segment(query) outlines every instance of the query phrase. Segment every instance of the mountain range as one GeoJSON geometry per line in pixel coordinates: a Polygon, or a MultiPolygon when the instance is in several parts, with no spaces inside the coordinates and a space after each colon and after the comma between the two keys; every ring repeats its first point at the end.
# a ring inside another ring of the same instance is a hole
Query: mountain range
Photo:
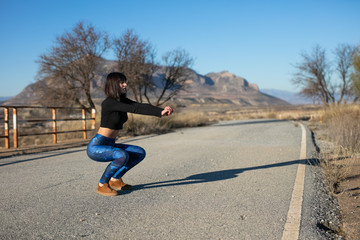
{"type": "MultiPolygon", "coordinates": [[[[209,73],[203,76],[192,70],[186,82],[187,90],[180,93],[172,100],[182,105],[201,104],[231,104],[243,106],[259,106],[282,105],[297,104],[294,99],[290,92],[286,95],[284,91],[272,90],[264,90],[260,91],[258,86],[249,82],[243,78],[227,71],[223,71],[218,73],[209,73]]],[[[31,105],[40,103],[37,87],[38,81],[25,87],[22,92],[3,103],[7,105],[31,105]]],[[[111,72],[115,65],[113,61],[104,60],[103,64],[99,67],[100,70],[91,84],[91,93],[93,98],[98,99],[104,98],[103,88],[105,79],[105,72],[111,72]]],[[[160,70],[153,75],[155,79],[160,77],[160,75],[164,73],[160,70]]],[[[131,78],[128,83],[131,84],[131,78]]]]}
{"type": "Polygon", "coordinates": [[[218,73],[209,73],[205,75],[201,75],[194,72],[187,82],[189,86],[187,91],[181,92],[174,100],[185,104],[232,104],[244,106],[256,106],[279,105],[290,105],[285,101],[260,91],[258,86],[249,82],[245,79],[227,71],[223,71],[218,73]]]}

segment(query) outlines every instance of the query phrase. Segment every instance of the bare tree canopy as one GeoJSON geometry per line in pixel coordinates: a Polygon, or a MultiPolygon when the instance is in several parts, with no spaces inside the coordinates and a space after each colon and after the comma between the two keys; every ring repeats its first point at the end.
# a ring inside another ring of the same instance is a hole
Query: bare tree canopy
{"type": "Polygon", "coordinates": [[[91,24],[87,24],[80,22],[73,28],[71,32],[66,32],[62,35],[56,38],[55,44],[47,53],[40,56],[38,61],[40,68],[38,74],[38,80],[43,83],[41,88],[42,96],[42,103],[46,105],[67,106],[77,104],[86,108],[95,108],[90,92],[91,88],[91,81],[94,79],[96,71],[104,53],[109,49],[110,45],[107,33],[98,31],[91,24]]]}
{"type": "Polygon", "coordinates": [[[326,51],[318,45],[314,47],[310,53],[305,52],[301,54],[302,60],[301,62],[295,65],[296,73],[294,74],[293,83],[301,89],[300,93],[305,96],[310,98],[316,101],[320,101],[324,104],[334,103],[338,97],[337,103],[341,103],[344,99],[345,96],[350,96],[352,91],[351,92],[352,85],[350,75],[353,61],[354,49],[351,45],[342,44],[337,47],[334,52],[335,58],[333,64],[335,64],[334,70],[337,74],[338,78],[332,79],[332,66],[326,55],[326,51]]]}
{"type": "Polygon", "coordinates": [[[163,57],[163,66],[154,62],[156,57],[155,51],[150,42],[143,40],[132,30],[126,30],[120,37],[110,41],[107,33],[96,30],[93,25],[80,22],[70,31],[56,38],[54,46],[45,54],[39,56],[38,62],[40,66],[38,73],[38,90],[43,105],[54,106],[66,106],[79,105],[88,109],[96,107],[91,96],[91,84],[98,73],[103,71],[102,67],[103,55],[108,49],[112,48],[117,58],[117,70],[125,74],[129,80],[129,85],[130,93],[139,103],[145,100],[150,104],[154,103],[160,105],[168,101],[181,90],[185,89],[185,81],[190,70],[193,60],[185,50],[179,49],[166,53],[163,57]],[[160,79],[153,76],[160,71],[162,73],[160,79]]]}
{"type": "Polygon", "coordinates": [[[191,73],[190,67],[192,66],[194,59],[183,49],[175,49],[177,50],[170,51],[164,54],[162,58],[164,65],[164,73],[161,79],[160,84],[160,93],[157,98],[156,105],[161,105],[168,101],[182,90],[185,90],[186,86],[186,81],[191,73]]]}
{"type": "Polygon", "coordinates": [[[152,88],[153,86],[151,79],[152,74],[156,71],[156,66],[154,62],[155,54],[152,45],[147,41],[141,40],[139,36],[133,30],[129,29],[124,32],[120,37],[114,40],[114,48],[117,58],[119,71],[125,74],[130,81],[129,87],[133,96],[137,100],[135,101],[143,102],[143,96],[146,88],[152,88]]]}
{"type": "Polygon", "coordinates": [[[156,54],[154,49],[148,41],[141,40],[139,36],[132,30],[127,30],[118,38],[114,39],[114,48],[117,58],[119,71],[125,74],[129,80],[129,84],[128,85],[134,98],[139,102],[143,102],[145,98],[148,103],[157,105],[158,106],[163,104],[168,101],[180,91],[185,89],[185,82],[187,77],[190,72],[189,67],[193,64],[193,60],[185,50],[179,49],[167,52],[163,57],[162,67],[155,63],[156,54]],[[160,79],[154,79],[154,74],[158,71],[163,72],[160,79]]]}
{"type": "Polygon", "coordinates": [[[326,57],[326,51],[319,46],[315,46],[310,54],[306,53],[307,52],[302,53],[302,62],[295,65],[297,71],[293,80],[294,84],[301,87],[301,94],[314,100],[320,100],[322,103],[327,104],[330,102],[334,102],[334,92],[330,82],[329,75],[330,66],[326,57]]]}
{"type": "Polygon", "coordinates": [[[339,103],[341,103],[344,98],[345,95],[351,95],[351,82],[350,73],[353,63],[353,58],[355,50],[354,46],[342,44],[337,47],[335,51],[335,55],[336,59],[335,58],[336,66],[336,70],[341,80],[341,84],[340,82],[337,87],[340,95],[338,102],[339,103]]]}

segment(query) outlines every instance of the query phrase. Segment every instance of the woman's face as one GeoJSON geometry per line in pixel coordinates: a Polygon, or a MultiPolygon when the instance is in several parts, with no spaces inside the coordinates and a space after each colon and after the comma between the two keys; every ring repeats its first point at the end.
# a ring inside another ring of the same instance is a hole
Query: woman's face
{"type": "Polygon", "coordinates": [[[119,86],[120,86],[120,90],[121,94],[126,94],[127,90],[126,87],[127,89],[127,83],[124,81],[120,81],[119,86]]]}

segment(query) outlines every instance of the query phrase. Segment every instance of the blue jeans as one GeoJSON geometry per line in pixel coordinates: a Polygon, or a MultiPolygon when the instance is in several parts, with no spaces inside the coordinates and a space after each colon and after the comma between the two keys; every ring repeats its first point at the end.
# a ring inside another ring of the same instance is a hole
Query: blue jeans
{"type": "Polygon", "coordinates": [[[93,160],[100,162],[111,162],[107,167],[104,172],[100,180],[100,183],[108,183],[111,177],[116,179],[120,179],[126,172],[135,166],[139,163],[145,158],[146,154],[145,150],[138,146],[123,144],[116,144],[114,139],[103,136],[97,133],[89,143],[87,149],[87,155],[93,160]]]}

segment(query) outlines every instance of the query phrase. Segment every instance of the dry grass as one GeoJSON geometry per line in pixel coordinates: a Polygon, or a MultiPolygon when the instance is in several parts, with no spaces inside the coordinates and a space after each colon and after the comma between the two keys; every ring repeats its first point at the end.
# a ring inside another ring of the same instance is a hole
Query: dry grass
{"type": "Polygon", "coordinates": [[[159,134],[168,132],[174,129],[180,128],[195,127],[208,125],[212,122],[202,113],[188,112],[184,114],[175,114],[168,117],[156,118],[148,116],[129,114],[129,118],[124,127],[122,134],[135,136],[139,135],[154,134],[154,133],[159,134]]]}
{"type": "Polygon", "coordinates": [[[342,147],[353,153],[360,152],[360,105],[342,105],[338,106],[333,106],[326,108],[322,116],[322,120],[328,130],[327,136],[331,142],[333,142],[338,146],[342,147]]]}
{"type": "Polygon", "coordinates": [[[221,120],[228,120],[251,119],[268,119],[291,120],[306,120],[318,118],[321,113],[321,108],[318,106],[269,106],[267,107],[254,107],[234,109],[226,111],[217,111],[219,112],[213,111],[212,114],[212,119],[221,120]]]}
{"type": "Polygon", "coordinates": [[[341,192],[339,187],[342,181],[343,181],[348,177],[351,172],[351,168],[356,161],[356,157],[351,152],[346,149],[342,147],[338,147],[330,152],[325,152],[320,154],[320,166],[324,169],[323,174],[324,174],[324,178],[331,193],[339,194],[341,192]]]}
{"type": "Polygon", "coordinates": [[[359,160],[358,156],[360,152],[360,105],[335,105],[324,108],[321,115],[316,121],[321,127],[323,129],[321,138],[322,137],[333,146],[326,152],[321,153],[319,157],[320,163],[324,170],[324,178],[327,182],[330,191],[337,194],[341,192],[339,188],[340,183],[349,176],[352,166],[358,162],[359,160]]]}

